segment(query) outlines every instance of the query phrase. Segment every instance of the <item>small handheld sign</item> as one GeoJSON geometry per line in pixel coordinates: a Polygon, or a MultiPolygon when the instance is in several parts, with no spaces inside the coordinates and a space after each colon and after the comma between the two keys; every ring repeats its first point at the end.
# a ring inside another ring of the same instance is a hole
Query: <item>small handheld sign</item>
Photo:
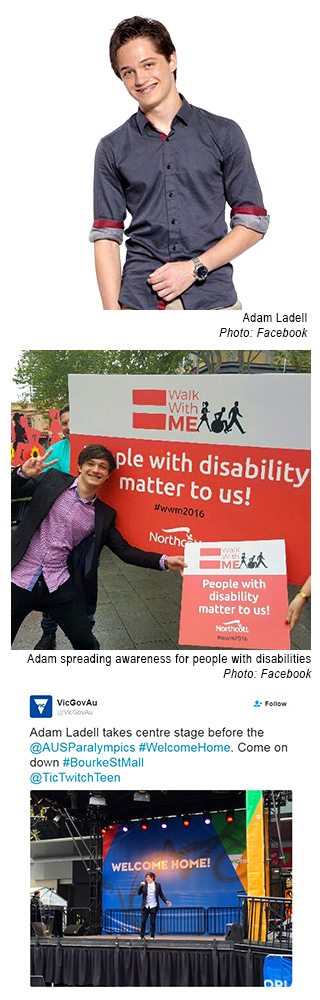
{"type": "Polygon", "coordinates": [[[185,548],[186,569],[184,573],[179,644],[230,649],[242,648],[253,649],[290,649],[289,629],[285,622],[288,601],[286,569],[285,544],[282,539],[249,541],[188,543],[185,548]]]}

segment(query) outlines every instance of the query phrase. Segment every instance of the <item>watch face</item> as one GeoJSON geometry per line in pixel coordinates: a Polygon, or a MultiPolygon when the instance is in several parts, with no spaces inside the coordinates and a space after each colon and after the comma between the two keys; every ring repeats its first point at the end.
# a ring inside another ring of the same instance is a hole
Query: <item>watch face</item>
{"type": "Polygon", "coordinates": [[[197,279],[201,281],[204,281],[207,276],[208,272],[208,270],[205,265],[201,264],[199,265],[198,265],[196,269],[197,275],[197,279]]]}

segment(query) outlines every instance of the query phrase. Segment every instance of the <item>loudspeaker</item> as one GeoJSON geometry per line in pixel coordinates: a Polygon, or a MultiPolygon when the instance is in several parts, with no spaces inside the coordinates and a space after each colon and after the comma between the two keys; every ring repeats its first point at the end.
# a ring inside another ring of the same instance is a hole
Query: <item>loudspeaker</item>
{"type": "Polygon", "coordinates": [[[85,928],[84,924],[68,924],[64,932],[64,936],[81,936],[84,934],[85,928]]]}
{"type": "Polygon", "coordinates": [[[38,921],[33,921],[32,923],[32,927],[36,936],[39,937],[44,937],[46,934],[46,928],[44,924],[42,922],[38,921]]]}
{"type": "Polygon", "coordinates": [[[227,936],[228,940],[243,943],[243,929],[241,925],[237,923],[233,923],[228,932],[227,936]]]}

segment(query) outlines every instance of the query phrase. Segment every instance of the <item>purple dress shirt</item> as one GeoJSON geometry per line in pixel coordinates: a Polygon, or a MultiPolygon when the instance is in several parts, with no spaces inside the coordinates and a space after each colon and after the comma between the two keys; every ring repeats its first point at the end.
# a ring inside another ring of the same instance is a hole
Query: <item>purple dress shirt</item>
{"type": "Polygon", "coordinates": [[[31,591],[42,572],[46,584],[50,593],[56,591],[70,576],[67,565],[68,556],[71,550],[81,542],[83,538],[94,532],[95,526],[95,498],[91,500],[81,499],[78,492],[78,480],[76,479],[56,500],[32,538],[25,555],[21,561],[12,572],[11,579],[13,583],[22,588],[31,591]]]}

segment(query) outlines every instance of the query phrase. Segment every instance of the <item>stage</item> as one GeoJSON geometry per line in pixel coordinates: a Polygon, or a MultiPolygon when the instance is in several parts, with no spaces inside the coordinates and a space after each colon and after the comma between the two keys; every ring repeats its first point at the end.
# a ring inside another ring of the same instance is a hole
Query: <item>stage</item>
{"type": "Polygon", "coordinates": [[[65,986],[94,986],[125,987],[148,986],[180,987],[263,986],[263,964],[265,956],[273,950],[270,946],[252,946],[211,938],[177,937],[162,936],[151,940],[147,937],[144,941],[131,937],[98,936],[90,937],[39,938],[31,941],[31,975],[43,976],[46,985],[65,986]]]}

